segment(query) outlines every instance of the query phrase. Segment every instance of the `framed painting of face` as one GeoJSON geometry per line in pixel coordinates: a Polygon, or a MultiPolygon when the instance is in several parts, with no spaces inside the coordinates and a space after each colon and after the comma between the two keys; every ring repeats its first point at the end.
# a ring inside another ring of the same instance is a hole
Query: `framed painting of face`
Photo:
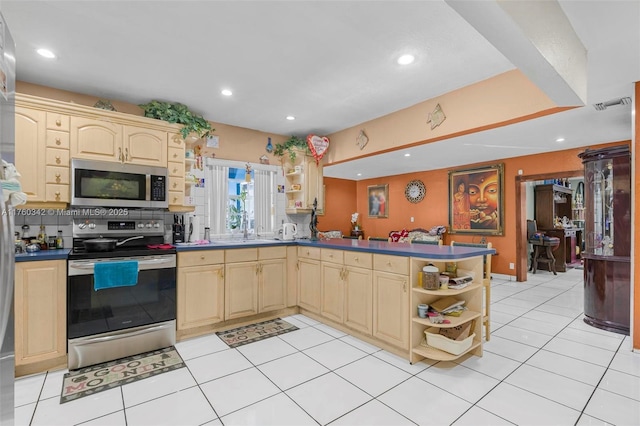
{"type": "Polygon", "coordinates": [[[471,169],[449,171],[449,219],[450,233],[494,235],[504,235],[504,208],[503,193],[504,189],[503,176],[504,164],[500,164],[471,169]]]}

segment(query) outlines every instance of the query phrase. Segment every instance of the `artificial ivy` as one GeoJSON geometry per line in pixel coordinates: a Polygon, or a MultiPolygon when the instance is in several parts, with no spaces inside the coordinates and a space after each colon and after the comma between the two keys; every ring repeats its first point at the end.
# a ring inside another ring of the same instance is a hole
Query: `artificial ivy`
{"type": "Polygon", "coordinates": [[[273,154],[278,157],[283,157],[287,151],[292,164],[296,158],[296,154],[295,149],[300,149],[304,150],[309,154],[311,154],[307,144],[306,140],[295,136],[291,136],[290,138],[281,144],[277,143],[274,146],[273,154]]]}
{"type": "Polygon", "coordinates": [[[211,136],[215,130],[208,121],[201,116],[190,111],[187,106],[180,103],[172,103],[153,100],[148,103],[137,105],[144,110],[144,116],[169,122],[174,123],[182,124],[181,134],[185,140],[190,133],[195,133],[201,138],[205,138],[211,136]]]}

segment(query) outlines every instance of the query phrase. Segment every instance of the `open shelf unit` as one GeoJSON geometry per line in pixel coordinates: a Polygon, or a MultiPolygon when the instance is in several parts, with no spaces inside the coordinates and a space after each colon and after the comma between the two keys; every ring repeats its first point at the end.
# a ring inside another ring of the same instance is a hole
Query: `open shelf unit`
{"type": "Polygon", "coordinates": [[[411,262],[410,276],[411,288],[410,305],[411,313],[410,336],[410,362],[414,363],[426,358],[441,361],[449,361],[457,359],[468,353],[478,356],[482,356],[482,325],[483,287],[482,283],[483,271],[483,256],[447,261],[412,257],[411,262]],[[469,322],[475,321],[471,332],[475,334],[470,348],[458,355],[452,354],[436,348],[425,346],[425,330],[429,328],[452,328],[469,322]],[[464,270],[473,275],[473,280],[467,287],[457,290],[450,289],[444,290],[426,290],[419,286],[419,276],[424,266],[431,265],[436,266],[441,272],[445,270],[446,264],[456,262],[458,270],[464,270]],[[449,324],[434,324],[427,318],[420,318],[417,314],[417,305],[422,304],[431,304],[446,296],[452,296],[459,300],[466,300],[464,305],[467,309],[459,317],[445,316],[450,322],[449,324]]]}

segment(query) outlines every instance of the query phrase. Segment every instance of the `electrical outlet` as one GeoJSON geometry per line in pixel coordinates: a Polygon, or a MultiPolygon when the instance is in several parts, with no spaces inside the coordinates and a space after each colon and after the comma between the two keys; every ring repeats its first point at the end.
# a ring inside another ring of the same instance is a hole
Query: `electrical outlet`
{"type": "Polygon", "coordinates": [[[513,263],[509,263],[509,267],[511,270],[515,269],[515,264],[513,263]]]}
{"type": "Polygon", "coordinates": [[[414,217],[410,217],[410,222],[413,223],[414,221],[414,217]]]}

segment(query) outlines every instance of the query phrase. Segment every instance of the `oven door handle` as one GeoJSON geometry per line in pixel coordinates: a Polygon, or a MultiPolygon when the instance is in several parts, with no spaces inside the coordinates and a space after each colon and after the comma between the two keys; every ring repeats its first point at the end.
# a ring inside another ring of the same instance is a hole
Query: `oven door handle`
{"type": "Polygon", "coordinates": [[[132,332],[125,329],[120,333],[112,335],[99,337],[80,339],[75,342],[74,345],[78,346],[101,342],[108,342],[108,341],[120,339],[124,336],[129,337],[141,335],[150,333],[162,330],[168,327],[167,323],[162,325],[155,326],[132,332]]]}
{"type": "MultiPolygon", "coordinates": [[[[138,265],[159,265],[173,262],[173,259],[168,259],[153,259],[138,261],[138,265]]],[[[96,264],[101,262],[81,262],[83,263],[70,262],[69,265],[70,268],[83,269],[93,269],[96,264]]]]}

